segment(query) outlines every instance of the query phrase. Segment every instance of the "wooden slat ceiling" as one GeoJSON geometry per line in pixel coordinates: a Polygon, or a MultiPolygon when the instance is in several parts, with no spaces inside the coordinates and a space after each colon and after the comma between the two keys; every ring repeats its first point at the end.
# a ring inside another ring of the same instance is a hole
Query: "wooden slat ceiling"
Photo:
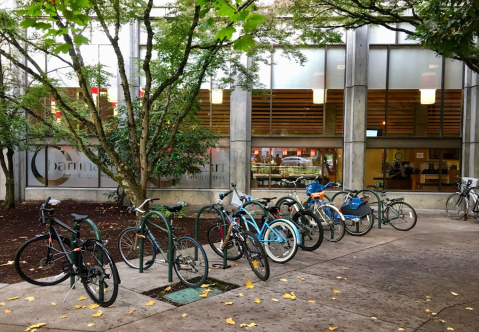
{"type": "Polygon", "coordinates": [[[197,114],[199,118],[203,120],[202,126],[209,128],[214,132],[220,134],[229,134],[230,128],[230,90],[223,90],[223,104],[212,104],[212,115],[210,118],[210,90],[200,90],[198,98],[200,103],[201,109],[197,114]],[[209,125],[211,120],[211,126],[209,125]]]}

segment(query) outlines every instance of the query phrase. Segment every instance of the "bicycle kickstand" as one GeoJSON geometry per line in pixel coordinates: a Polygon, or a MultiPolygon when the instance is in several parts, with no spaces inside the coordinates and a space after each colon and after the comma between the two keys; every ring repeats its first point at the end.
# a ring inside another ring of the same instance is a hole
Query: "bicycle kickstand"
{"type": "Polygon", "coordinates": [[[64,303],[71,292],[74,287],[75,289],[75,286],[77,282],[80,278],[81,277],[77,276],[75,277],[75,281],[72,286],[71,286],[64,299],[63,301],[64,303]]]}

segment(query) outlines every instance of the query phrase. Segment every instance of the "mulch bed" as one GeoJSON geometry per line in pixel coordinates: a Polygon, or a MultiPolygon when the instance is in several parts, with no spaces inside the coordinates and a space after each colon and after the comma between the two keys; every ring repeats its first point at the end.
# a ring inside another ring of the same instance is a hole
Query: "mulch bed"
{"type": "MultiPolygon", "coordinates": [[[[17,250],[27,239],[35,237],[35,235],[44,233],[49,229],[44,226],[40,227],[38,223],[39,209],[43,201],[36,202],[17,203],[15,209],[0,209],[0,226],[2,237],[2,241],[0,253],[0,283],[12,284],[23,281],[16,272],[14,265],[8,263],[14,260],[17,250]]],[[[74,223],[70,213],[87,215],[94,221],[100,231],[102,240],[108,240],[107,248],[115,262],[122,262],[117,248],[117,240],[120,233],[125,227],[135,226],[135,216],[125,213],[124,209],[118,209],[115,205],[104,203],[93,203],[65,200],[55,207],[55,217],[71,227],[74,223]]],[[[194,237],[194,228],[195,220],[194,214],[186,218],[175,218],[174,225],[176,229],[174,233],[177,237],[184,236],[194,237]]],[[[205,222],[200,222],[198,239],[201,244],[207,244],[206,233],[209,225],[205,222]]],[[[94,238],[93,232],[85,225],[80,228],[82,239],[94,238]]],[[[160,243],[166,246],[167,236],[160,238],[160,243]]]]}

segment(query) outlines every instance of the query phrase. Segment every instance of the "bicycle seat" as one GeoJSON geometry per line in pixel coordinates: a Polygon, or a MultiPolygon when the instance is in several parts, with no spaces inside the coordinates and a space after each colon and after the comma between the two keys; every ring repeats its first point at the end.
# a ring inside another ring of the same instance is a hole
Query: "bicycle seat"
{"type": "Polygon", "coordinates": [[[183,207],[184,206],[180,204],[177,204],[173,205],[164,205],[162,206],[170,212],[173,213],[180,211],[183,207]]]}
{"type": "Polygon", "coordinates": [[[73,217],[75,222],[78,222],[84,220],[88,218],[88,215],[81,215],[75,214],[71,214],[72,218],[73,217]]]}
{"type": "Polygon", "coordinates": [[[272,201],[273,200],[277,198],[278,197],[274,197],[270,198],[262,198],[257,200],[261,203],[261,204],[266,205],[272,201]]]}
{"type": "Polygon", "coordinates": [[[317,200],[322,200],[324,198],[325,192],[326,191],[322,191],[318,193],[311,193],[310,197],[315,200],[319,199],[317,200]]]}
{"type": "Polygon", "coordinates": [[[239,210],[237,211],[232,211],[234,212],[233,214],[234,216],[238,216],[243,215],[243,216],[247,214],[248,213],[244,210],[239,210]]]}

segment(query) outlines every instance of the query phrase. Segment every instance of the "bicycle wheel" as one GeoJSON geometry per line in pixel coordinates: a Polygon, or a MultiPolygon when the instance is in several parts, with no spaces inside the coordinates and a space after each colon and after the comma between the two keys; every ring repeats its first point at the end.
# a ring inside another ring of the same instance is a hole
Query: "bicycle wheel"
{"type": "Polygon", "coordinates": [[[390,204],[386,211],[387,211],[386,216],[389,223],[396,229],[402,231],[407,231],[411,229],[416,225],[417,219],[417,215],[413,207],[407,203],[398,201],[390,204]]]}
{"type": "MultiPolygon", "coordinates": [[[[117,246],[119,252],[122,259],[128,266],[132,268],[139,269],[140,247],[140,238],[138,235],[139,228],[135,227],[128,227],[121,232],[118,238],[117,246]]],[[[152,266],[156,257],[156,252],[155,247],[151,239],[147,235],[144,240],[143,257],[143,262],[144,264],[143,269],[147,269],[152,266]]]]}
{"type": "Polygon", "coordinates": [[[301,210],[303,210],[303,206],[296,201],[291,197],[281,197],[274,205],[280,209],[280,214],[281,218],[286,218],[284,219],[292,220],[292,218],[295,214],[297,212],[301,210]],[[294,205],[289,206],[285,204],[287,203],[291,203],[292,202],[295,201],[294,205]]]}
{"type": "Polygon", "coordinates": [[[355,236],[361,236],[367,234],[373,227],[374,221],[374,217],[372,212],[364,217],[351,217],[345,216],[345,229],[348,234],[355,236]]]}
{"type": "Polygon", "coordinates": [[[466,216],[467,212],[467,203],[465,197],[458,193],[455,193],[448,198],[446,202],[446,212],[450,219],[455,220],[460,220],[464,218],[466,216]]]}
{"type": "Polygon", "coordinates": [[[80,277],[86,291],[91,299],[96,303],[103,307],[108,307],[113,304],[117,297],[120,279],[116,267],[109,254],[106,248],[98,240],[89,239],[82,244],[80,254],[81,252],[82,266],[80,273],[80,277]]]}
{"type": "MultiPolygon", "coordinates": [[[[223,251],[221,248],[224,239],[223,234],[223,229],[219,224],[215,224],[210,226],[207,232],[207,238],[210,245],[214,252],[221,257],[223,257],[223,251]]],[[[237,260],[242,257],[242,254],[240,246],[236,238],[232,237],[231,236],[226,247],[227,249],[227,260],[237,260]]]]}
{"type": "Polygon", "coordinates": [[[323,227],[324,237],[327,241],[332,242],[338,242],[344,237],[345,231],[345,221],[343,216],[335,206],[329,205],[323,205],[319,202],[315,202],[313,211],[319,218],[323,227]]]}
{"type": "Polygon", "coordinates": [[[180,237],[176,242],[173,251],[173,266],[176,273],[180,280],[188,287],[198,287],[202,285],[206,279],[208,274],[208,261],[203,248],[196,240],[190,237],[180,237]]]}
{"type": "MultiPolygon", "coordinates": [[[[20,247],[16,254],[14,262],[16,271],[22,279],[32,284],[42,286],[48,286],[60,283],[67,279],[70,275],[70,266],[66,254],[61,247],[57,237],[52,237],[52,242],[49,242],[50,235],[45,234],[29,240],[20,247]]],[[[61,236],[61,240],[68,251],[70,248],[70,240],[61,236]]]]}
{"type": "Polygon", "coordinates": [[[293,217],[292,221],[297,227],[301,237],[299,247],[304,250],[308,251],[312,251],[317,249],[322,243],[324,235],[323,225],[321,224],[321,220],[310,210],[303,210],[296,213],[293,217]]]}
{"type": "Polygon", "coordinates": [[[262,245],[258,239],[251,231],[246,231],[242,233],[244,240],[243,246],[244,248],[244,253],[253,271],[257,277],[261,280],[265,281],[269,278],[270,272],[267,256],[264,249],[262,245]]]}
{"type": "Polygon", "coordinates": [[[292,226],[285,222],[280,220],[275,220],[269,224],[266,228],[263,238],[260,242],[264,245],[264,249],[269,258],[275,262],[280,263],[286,263],[294,257],[298,249],[297,239],[295,231],[292,226]]]}

